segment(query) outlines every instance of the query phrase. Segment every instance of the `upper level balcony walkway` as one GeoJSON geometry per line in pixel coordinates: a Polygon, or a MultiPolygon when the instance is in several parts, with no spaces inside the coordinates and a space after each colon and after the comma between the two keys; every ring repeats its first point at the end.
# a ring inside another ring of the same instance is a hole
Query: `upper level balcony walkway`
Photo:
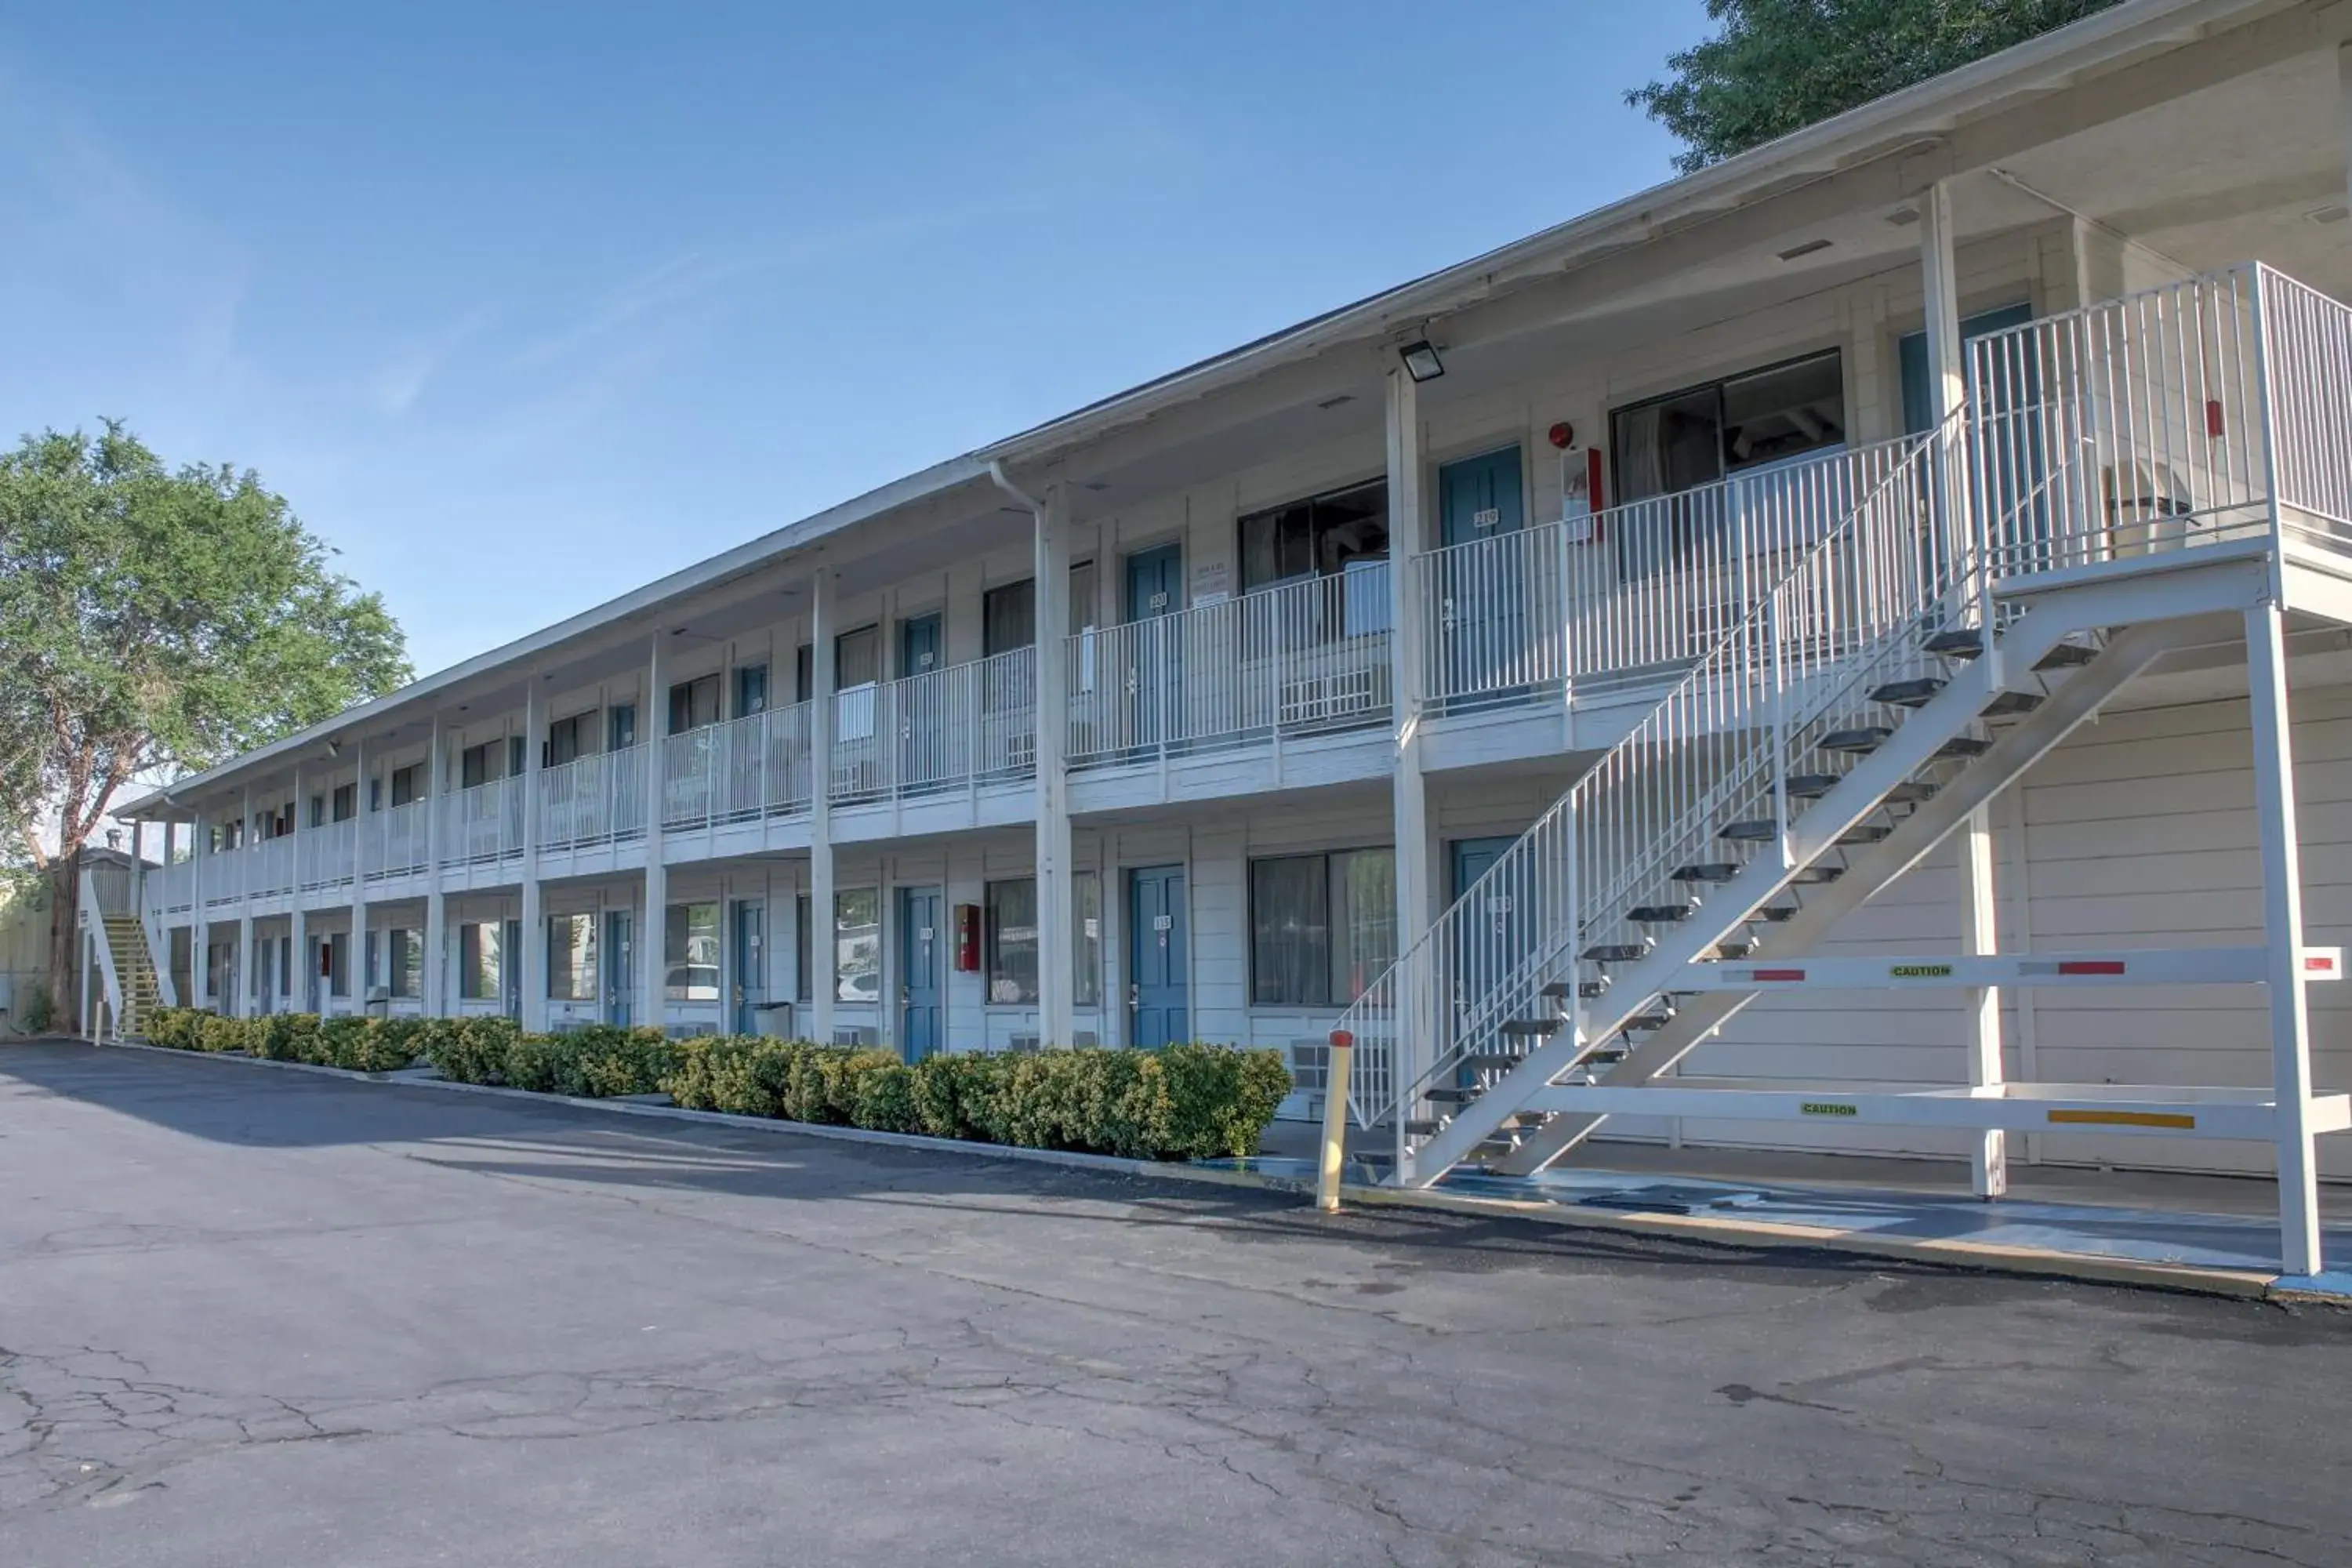
{"type": "MultiPolygon", "coordinates": [[[[2352,612],[2352,311],[2273,271],[2250,266],[1992,333],[1969,345],[1968,407],[1950,433],[1845,448],[1614,507],[1072,635],[1064,643],[1068,802],[1077,814],[1386,776],[1408,717],[1432,769],[1592,752],[1612,744],[1858,507],[1896,508],[1923,552],[1981,535],[1975,568],[1993,593],[2164,569],[2220,547],[2270,552],[2339,589],[2352,612]]],[[[1026,647],[834,694],[829,748],[818,765],[814,704],[803,701],[177,863],[149,878],[151,912],[347,900],[514,883],[533,847],[542,879],[641,867],[655,812],[667,863],[806,847],[821,779],[834,842],[854,842],[1034,820],[1040,674],[1036,649],[1026,647]]],[[[1889,564],[1859,556],[1833,563],[1832,576],[1862,583],[1889,564]]]]}

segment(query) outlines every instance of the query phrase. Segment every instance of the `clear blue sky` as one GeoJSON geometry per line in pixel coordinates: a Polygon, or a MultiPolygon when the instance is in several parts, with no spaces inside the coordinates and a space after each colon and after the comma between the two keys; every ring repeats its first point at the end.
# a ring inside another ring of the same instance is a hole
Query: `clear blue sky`
{"type": "Polygon", "coordinates": [[[0,437],[120,415],[168,458],[255,466],[404,622],[420,671],[438,668],[792,519],[1204,355],[1560,220],[1668,175],[1669,140],[1621,100],[1705,27],[1701,0],[1346,0],[1128,5],[749,4],[124,4],[0,5],[0,288],[7,307],[0,437]]]}

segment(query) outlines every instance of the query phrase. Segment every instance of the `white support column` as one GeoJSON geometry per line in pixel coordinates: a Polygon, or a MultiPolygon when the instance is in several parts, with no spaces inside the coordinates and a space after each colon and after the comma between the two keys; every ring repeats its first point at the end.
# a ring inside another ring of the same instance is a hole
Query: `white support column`
{"type": "Polygon", "coordinates": [[[1034,515],[1035,707],[1035,871],[1041,1043],[1050,1047],[1069,1045],[1075,1037],[1074,910],[1071,884],[1073,844],[1066,792],[1066,756],[1068,710],[1069,530],[1068,485],[1058,481],[1048,488],[1034,515]]]}
{"type": "Polygon", "coordinates": [[[442,869],[443,820],[446,816],[445,737],[441,715],[436,711],[432,721],[426,785],[426,832],[428,862],[422,1008],[428,1016],[450,1016],[447,992],[446,903],[442,869]]]}
{"type": "MultiPolygon", "coordinates": [[[[1387,370],[1386,430],[1392,680],[1396,749],[1391,782],[1398,951],[1404,953],[1428,930],[1437,909],[1433,840],[1430,829],[1419,724],[1423,668],[1423,640],[1428,634],[1411,590],[1412,564],[1428,548],[1428,466],[1423,425],[1418,414],[1418,386],[1400,364],[1387,370]]],[[[1392,1083],[1399,1090],[1420,1077],[1429,1039],[1421,1024],[1423,998],[1401,994],[1397,999],[1392,1083]]],[[[1404,1156],[1403,1118],[1394,1128],[1400,1165],[1404,1156]]],[[[1331,1093],[1345,1093],[1345,1085],[1332,1085],[1331,1093]]]]}
{"type": "Polygon", "coordinates": [[[644,911],[635,943],[640,1002],[634,1021],[637,1026],[667,1030],[665,1006],[667,896],[663,820],[666,805],[666,675],[668,632],[657,626],[652,632],[646,690],[640,703],[639,723],[645,757],[646,809],[645,836],[644,911]]]}
{"type": "MultiPolygon", "coordinates": [[[[1920,261],[1925,299],[1925,328],[1930,416],[1936,428],[1966,401],[1966,369],[1960,320],[1950,181],[1939,179],[1920,196],[1920,261]]],[[[1935,502],[1945,527],[1947,546],[1958,556],[1974,543],[1964,440],[1950,447],[1944,461],[1933,464],[1935,502]]],[[[1986,563],[1977,563],[1980,584],[1985,583],[1986,563]]],[[[1997,649],[1988,645],[1985,658],[1997,658],[1997,649]]]]}
{"type": "MultiPolygon", "coordinates": [[[[1986,955],[1998,952],[1993,839],[1988,808],[1980,806],[1969,816],[1959,839],[1962,915],[1962,952],[1971,955],[1986,955]]],[[[1963,1024],[1970,1087],[2000,1085],[2004,1078],[2000,1032],[2000,992],[1997,986],[1970,988],[1963,1024]]],[[[1972,1190],[1979,1198],[1992,1199],[2007,1194],[2006,1133],[1999,1130],[1982,1130],[1970,1145],[1972,1190]]]]}
{"type": "Polygon", "coordinates": [[[191,932],[191,990],[194,1007],[204,1008],[212,1005],[209,984],[209,926],[206,900],[208,847],[205,814],[200,810],[193,813],[191,864],[193,887],[191,932]]]}
{"type": "Polygon", "coordinates": [[[520,873],[520,1024],[525,1032],[543,1032],[547,1026],[547,939],[539,863],[540,828],[538,812],[544,711],[541,692],[542,682],[537,670],[527,671],[523,772],[521,775],[523,847],[520,873]]]}
{"type": "Polygon", "coordinates": [[[810,1037],[824,1045],[834,1039],[836,989],[835,879],[834,849],[830,836],[830,786],[837,673],[835,643],[834,577],[830,565],[819,563],[812,590],[813,700],[810,723],[812,795],[811,829],[811,1011],[810,1037]]]}
{"type": "Polygon", "coordinates": [[[299,764],[294,771],[294,813],[295,829],[289,941],[291,949],[286,968],[293,987],[286,1001],[288,1010],[298,1013],[309,1011],[310,988],[314,982],[307,942],[306,897],[304,887],[303,850],[309,835],[308,806],[299,764]]]}
{"type": "MultiPolygon", "coordinates": [[[[252,1017],[257,1014],[258,986],[255,983],[252,860],[247,859],[239,910],[236,980],[236,1011],[238,1016],[252,1017]]],[[[252,791],[248,785],[243,795],[243,825],[239,832],[246,838],[245,851],[249,857],[258,851],[261,840],[255,832],[252,791]]]]}
{"type": "Polygon", "coordinates": [[[2339,143],[2346,153],[2346,184],[2342,191],[2348,205],[2352,205],[2352,41],[2339,44],[2337,58],[2339,86],[2339,143]]]}
{"type": "Polygon", "coordinates": [[[2263,857],[2268,996],[2277,1114],[2277,1171],[2283,1274],[2307,1277],[2323,1269],[2315,1137],[2311,1123],[2312,1075],[2307,1001],[2303,972],[2303,907],[2288,689],[2283,639],[2283,613],[2274,603],[2246,611],[2256,809],[2263,857]]]}
{"type": "Polygon", "coordinates": [[[354,805],[351,854],[352,881],[346,971],[347,1000],[353,1016],[364,1015],[369,975],[366,955],[367,918],[365,873],[371,816],[366,744],[362,739],[354,742],[354,805]]]}

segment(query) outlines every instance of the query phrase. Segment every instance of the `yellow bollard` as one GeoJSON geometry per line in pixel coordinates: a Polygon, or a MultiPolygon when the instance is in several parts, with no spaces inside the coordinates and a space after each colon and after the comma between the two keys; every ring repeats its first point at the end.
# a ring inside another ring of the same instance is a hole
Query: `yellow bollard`
{"type": "Polygon", "coordinates": [[[1344,1160],[1344,1141],[1347,1123],[1348,1094],[1353,1039],[1349,1031],[1336,1030],[1330,1034],[1325,1103],[1316,1206],[1323,1212],[1338,1212],[1344,1160]]]}

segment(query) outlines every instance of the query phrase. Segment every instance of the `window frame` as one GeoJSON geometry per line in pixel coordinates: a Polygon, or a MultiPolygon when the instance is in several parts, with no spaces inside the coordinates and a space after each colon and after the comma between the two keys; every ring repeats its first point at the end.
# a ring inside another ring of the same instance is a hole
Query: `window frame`
{"type": "Polygon", "coordinates": [[[663,929],[664,994],[666,1001],[688,1004],[718,1003],[720,998],[721,935],[719,904],[715,899],[666,904],[663,929]],[[698,911],[708,910],[709,963],[696,963],[698,911]],[[697,973],[709,972],[708,994],[698,994],[697,973]]]}
{"type": "Polygon", "coordinates": [[[881,928],[881,900],[879,887],[837,889],[835,895],[834,924],[835,1002],[859,1005],[879,1005],[882,1000],[881,928]],[[871,922],[855,927],[845,927],[845,901],[860,898],[871,900],[871,922]],[[871,931],[871,961],[853,961],[867,931],[871,931]],[[853,981],[870,977],[874,989],[870,995],[855,993],[850,989],[853,981]]]}
{"type": "Polygon", "coordinates": [[[1043,943],[1035,877],[989,879],[983,886],[983,978],[986,1005],[1003,1007],[1035,1007],[1039,1003],[1043,943]],[[1000,909],[1000,898],[1016,897],[1019,889],[1026,889],[1026,925],[1009,924],[1007,912],[1000,909]],[[1025,977],[1020,973],[1025,950],[1025,977]],[[1025,939],[1014,934],[1025,929],[1025,939]]]}
{"type": "Polygon", "coordinates": [[[598,915],[593,911],[552,913],[545,918],[547,999],[568,1002],[595,1002],[599,994],[598,978],[601,943],[598,915]],[[569,943],[559,943],[559,930],[570,932],[569,943]],[[578,935],[585,928],[584,946],[578,935]]]}
{"type": "Polygon", "coordinates": [[[1248,998],[1252,1009],[1327,1008],[1349,1006],[1361,994],[1342,996],[1351,986],[1340,978],[1342,969],[1367,986],[1396,959],[1394,904],[1395,853],[1392,846],[1368,845],[1298,853],[1251,857],[1247,870],[1248,998]],[[1302,928],[1320,934],[1294,936],[1288,940],[1306,945],[1306,957],[1285,967],[1306,981],[1306,994],[1289,994],[1286,984],[1269,995],[1270,977],[1267,973],[1276,942],[1267,930],[1266,889],[1261,887],[1261,868],[1311,866],[1316,869],[1309,885],[1320,920],[1302,928]],[[1356,858],[1383,856],[1387,861],[1385,919],[1375,923],[1386,931],[1386,952],[1356,952],[1354,946],[1360,922],[1342,921],[1339,897],[1343,868],[1356,858]]]}

